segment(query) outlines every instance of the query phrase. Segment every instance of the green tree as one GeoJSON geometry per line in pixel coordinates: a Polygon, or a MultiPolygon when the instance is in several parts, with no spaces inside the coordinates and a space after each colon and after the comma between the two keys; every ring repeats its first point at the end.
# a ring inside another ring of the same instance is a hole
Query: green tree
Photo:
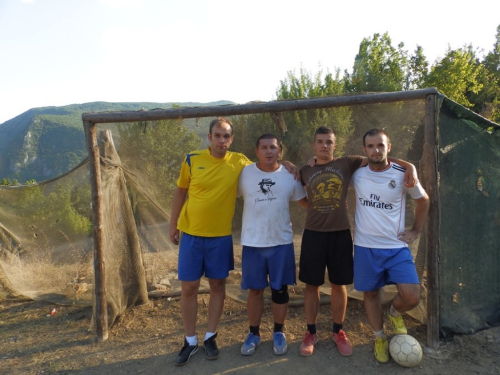
{"type": "Polygon", "coordinates": [[[406,81],[404,85],[404,90],[411,90],[415,89],[424,88],[427,77],[428,76],[429,64],[424,54],[421,46],[417,46],[417,49],[415,50],[415,54],[410,57],[408,69],[406,77],[406,81]]]}
{"type": "Polygon", "coordinates": [[[151,193],[155,193],[158,200],[163,204],[169,205],[176,187],[176,183],[182,162],[188,152],[198,149],[201,144],[201,140],[194,132],[190,131],[183,126],[182,120],[162,120],[118,125],[120,142],[119,153],[123,163],[127,165],[129,169],[140,175],[142,185],[151,187],[151,193]]]}
{"type": "Polygon", "coordinates": [[[482,74],[484,73],[484,65],[477,61],[472,44],[463,48],[452,50],[448,48],[445,57],[436,64],[431,67],[429,75],[426,81],[427,86],[432,87],[437,87],[439,91],[451,99],[464,106],[469,108],[473,106],[469,99],[470,92],[476,94],[484,87],[481,81],[482,74]]]}
{"type": "Polygon", "coordinates": [[[500,25],[497,27],[496,40],[493,46],[493,50],[486,55],[483,61],[484,69],[479,79],[483,86],[477,95],[472,92],[469,96],[470,101],[474,104],[472,109],[483,116],[496,122],[500,122],[500,25]]]}
{"type": "MultiPolygon", "coordinates": [[[[338,140],[337,155],[342,155],[345,139],[354,132],[351,120],[352,110],[348,107],[340,107],[338,108],[330,108],[287,112],[283,113],[283,118],[287,131],[283,137],[283,141],[288,150],[286,158],[298,164],[303,164],[312,156],[311,146],[315,130],[321,126],[333,127],[336,132],[338,140]]],[[[345,84],[344,79],[340,77],[340,70],[336,70],[334,75],[328,71],[324,76],[322,69],[315,75],[301,68],[298,76],[293,72],[288,72],[287,77],[281,81],[276,95],[279,100],[309,98],[342,94],[345,84]]]]}
{"type": "Polygon", "coordinates": [[[377,33],[371,38],[364,38],[360,45],[358,53],[355,58],[352,74],[345,72],[346,80],[346,91],[351,92],[361,92],[400,91],[404,89],[407,81],[408,59],[407,52],[403,49],[404,44],[400,43],[397,48],[393,47],[391,39],[387,32],[382,35],[377,33]]]}

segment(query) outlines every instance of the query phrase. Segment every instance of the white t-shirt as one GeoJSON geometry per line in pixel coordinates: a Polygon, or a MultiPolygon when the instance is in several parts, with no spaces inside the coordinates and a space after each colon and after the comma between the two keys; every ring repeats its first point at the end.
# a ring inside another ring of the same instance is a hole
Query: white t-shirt
{"type": "Polygon", "coordinates": [[[251,164],[243,169],[239,178],[238,195],[243,197],[244,203],[241,244],[246,246],[259,247],[268,247],[293,243],[293,235],[290,218],[289,205],[290,200],[296,201],[305,197],[306,193],[300,182],[295,180],[292,174],[287,171],[282,165],[274,172],[264,172],[257,168],[256,164],[251,164]]]}
{"type": "Polygon", "coordinates": [[[360,168],[355,172],[352,181],[355,191],[356,198],[354,244],[363,247],[384,249],[406,247],[406,243],[398,239],[398,234],[405,230],[405,204],[407,192],[414,199],[422,198],[426,193],[419,182],[414,188],[405,188],[404,183],[404,176],[405,168],[395,163],[390,163],[390,167],[383,171],[372,171],[368,165],[360,168]]]}

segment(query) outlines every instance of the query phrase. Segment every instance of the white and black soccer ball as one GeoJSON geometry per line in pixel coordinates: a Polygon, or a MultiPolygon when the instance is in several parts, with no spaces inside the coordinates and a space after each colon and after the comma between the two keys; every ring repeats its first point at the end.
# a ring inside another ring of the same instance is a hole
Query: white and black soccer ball
{"type": "Polygon", "coordinates": [[[418,341],[413,337],[409,335],[395,335],[391,340],[389,346],[389,351],[391,355],[395,362],[402,366],[407,367],[413,367],[419,364],[422,359],[423,352],[421,347],[418,341]]]}

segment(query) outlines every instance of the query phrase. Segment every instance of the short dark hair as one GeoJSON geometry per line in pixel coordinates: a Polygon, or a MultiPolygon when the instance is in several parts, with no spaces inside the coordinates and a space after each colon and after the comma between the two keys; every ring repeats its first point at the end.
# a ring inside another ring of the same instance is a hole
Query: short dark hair
{"type": "Polygon", "coordinates": [[[262,135],[257,139],[256,144],[256,149],[260,148],[259,147],[260,141],[262,139],[276,139],[278,146],[281,150],[281,143],[279,139],[276,135],[268,133],[262,135]]]}
{"type": "Polygon", "coordinates": [[[212,134],[212,130],[214,126],[219,125],[220,125],[223,123],[225,123],[229,125],[231,130],[231,136],[233,133],[233,126],[230,120],[224,117],[217,117],[217,118],[211,121],[209,127],[209,134],[212,134]]]}
{"type": "Polygon", "coordinates": [[[367,136],[373,136],[381,134],[385,135],[387,138],[388,143],[390,143],[390,139],[388,133],[383,129],[378,128],[374,128],[366,132],[363,137],[363,146],[365,146],[365,140],[367,136]]]}
{"type": "Polygon", "coordinates": [[[332,128],[328,127],[323,127],[324,126],[317,128],[317,130],[315,132],[314,139],[316,139],[316,135],[321,134],[333,134],[336,139],[336,134],[334,130],[332,128]]]}

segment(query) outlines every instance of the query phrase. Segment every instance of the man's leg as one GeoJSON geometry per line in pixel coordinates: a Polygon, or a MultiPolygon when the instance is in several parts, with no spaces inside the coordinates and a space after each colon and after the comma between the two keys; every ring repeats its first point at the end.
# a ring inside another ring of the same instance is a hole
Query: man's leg
{"type": "Polygon", "coordinates": [[[272,288],[272,301],[271,305],[273,316],[274,321],[273,340],[273,351],[275,355],[282,355],[286,354],[288,347],[285,335],[283,332],[284,325],[288,309],[288,305],[289,299],[288,289],[287,285],[283,285],[281,289],[277,290],[272,288]]]}
{"type": "Polygon", "coordinates": [[[376,291],[364,292],[364,304],[368,320],[372,329],[376,332],[382,330],[383,330],[383,311],[380,299],[380,290],[374,290],[376,291]]]}
{"type": "Polygon", "coordinates": [[[345,285],[339,285],[331,283],[331,310],[333,322],[333,331],[332,338],[336,345],[341,355],[346,356],[352,355],[352,347],[345,333],[342,329],[345,318],[348,298],[347,295],[347,291],[345,285]]]}
{"type": "Polygon", "coordinates": [[[420,297],[420,284],[397,284],[398,292],[392,301],[388,316],[392,326],[393,332],[396,334],[407,334],[407,331],[401,314],[412,309],[418,305],[420,297]]]}
{"type": "Polygon", "coordinates": [[[183,366],[189,361],[190,357],[198,351],[198,346],[196,334],[196,321],[198,304],[197,299],[198,291],[200,283],[200,279],[195,281],[181,281],[181,299],[180,303],[181,307],[181,313],[184,325],[185,337],[183,347],[175,360],[175,366],[183,366]]]}
{"type": "Polygon", "coordinates": [[[209,314],[207,328],[207,332],[211,332],[215,333],[223,311],[225,300],[225,289],[226,279],[209,279],[210,292],[209,307],[209,314]]]}
{"type": "Polygon", "coordinates": [[[320,302],[319,291],[319,286],[316,286],[307,284],[304,293],[304,305],[306,320],[307,325],[315,325],[319,309],[320,302]]]}
{"type": "Polygon", "coordinates": [[[264,310],[264,298],[263,300],[264,289],[249,289],[247,300],[247,312],[250,329],[250,332],[247,336],[241,348],[241,354],[246,356],[250,355],[254,353],[256,348],[260,343],[261,339],[259,330],[261,322],[261,318],[264,310]]]}
{"type": "Polygon", "coordinates": [[[180,302],[182,318],[183,319],[185,335],[188,337],[196,335],[196,319],[197,315],[198,305],[197,297],[200,284],[200,279],[195,281],[181,281],[181,298],[180,302]]]}
{"type": "Polygon", "coordinates": [[[309,285],[311,284],[307,284],[304,293],[304,304],[307,327],[308,327],[306,334],[300,347],[300,351],[301,355],[305,356],[309,356],[313,354],[314,348],[317,342],[316,325],[316,321],[319,309],[320,302],[319,291],[319,286],[309,285]]]}
{"type": "Polygon", "coordinates": [[[339,324],[343,324],[345,319],[347,304],[347,300],[348,300],[346,287],[343,285],[338,285],[331,283],[331,310],[333,322],[339,324]]]}
{"type": "Polygon", "coordinates": [[[226,279],[215,279],[209,278],[210,295],[209,302],[209,312],[207,330],[204,340],[204,346],[207,359],[214,360],[218,358],[219,354],[219,350],[215,340],[217,336],[216,330],[223,311],[225,299],[225,287],[226,279]]]}
{"type": "Polygon", "coordinates": [[[392,302],[393,308],[399,312],[399,313],[403,313],[412,309],[418,305],[420,298],[420,284],[397,284],[398,294],[394,298],[392,302]]]}
{"type": "Polygon", "coordinates": [[[387,337],[384,332],[383,323],[383,310],[380,298],[380,290],[374,290],[376,291],[364,292],[364,303],[367,316],[370,324],[375,334],[375,341],[374,354],[377,361],[381,363],[387,363],[389,360],[389,354],[387,337]]]}

